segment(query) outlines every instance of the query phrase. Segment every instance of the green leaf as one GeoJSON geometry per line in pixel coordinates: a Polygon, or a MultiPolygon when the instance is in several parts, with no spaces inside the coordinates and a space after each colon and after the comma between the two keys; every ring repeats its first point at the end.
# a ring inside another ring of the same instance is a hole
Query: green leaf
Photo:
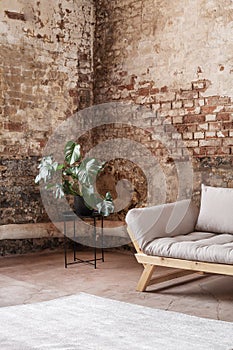
{"type": "Polygon", "coordinates": [[[39,169],[39,173],[36,177],[35,179],[35,183],[37,183],[41,180],[43,180],[45,182],[47,182],[52,176],[57,169],[58,168],[58,164],[57,162],[53,162],[53,160],[51,156],[45,156],[47,157],[43,157],[38,167],[39,169]]]}
{"type": "Polygon", "coordinates": [[[112,201],[110,201],[103,199],[105,200],[103,200],[97,204],[97,206],[98,212],[104,216],[107,216],[114,212],[114,205],[112,201]]]}
{"type": "Polygon", "coordinates": [[[107,192],[105,196],[105,200],[110,201],[112,201],[112,196],[110,192],[107,192]]]}
{"type": "Polygon", "coordinates": [[[85,158],[79,166],[77,173],[78,180],[79,180],[82,185],[87,186],[92,186],[95,184],[96,178],[97,175],[102,168],[104,163],[94,158],[85,158]]]}
{"type": "Polygon", "coordinates": [[[114,212],[114,206],[110,192],[107,192],[105,198],[103,198],[97,193],[95,193],[94,189],[91,185],[90,187],[83,186],[82,189],[82,194],[85,202],[88,207],[92,209],[97,209],[99,213],[103,215],[103,216],[107,216],[114,212]]]}
{"type": "Polygon", "coordinates": [[[68,180],[63,180],[63,190],[65,194],[77,195],[81,194],[80,193],[78,186],[75,185],[75,183],[72,183],[68,180]]]}
{"type": "Polygon", "coordinates": [[[65,194],[63,190],[63,186],[60,184],[56,184],[56,187],[54,191],[53,190],[55,197],[56,198],[63,198],[65,194]]]}
{"type": "Polygon", "coordinates": [[[66,145],[64,150],[65,160],[70,166],[79,160],[81,155],[80,150],[80,145],[75,143],[74,141],[68,141],[66,145]]]}

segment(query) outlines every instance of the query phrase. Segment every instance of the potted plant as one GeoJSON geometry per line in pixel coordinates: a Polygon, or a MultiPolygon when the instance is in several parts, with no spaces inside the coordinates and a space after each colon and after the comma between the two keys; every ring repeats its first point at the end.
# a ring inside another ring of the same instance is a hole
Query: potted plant
{"type": "Polygon", "coordinates": [[[86,216],[91,215],[94,210],[104,216],[107,216],[114,211],[114,206],[111,194],[107,192],[104,197],[99,195],[96,191],[95,186],[96,179],[99,174],[104,168],[106,162],[102,162],[95,158],[86,158],[82,159],[81,152],[81,146],[73,141],[68,141],[65,146],[64,151],[64,159],[63,163],[56,162],[51,155],[43,157],[38,167],[39,168],[39,172],[34,181],[38,183],[42,180],[46,189],[51,190],[56,198],[61,198],[67,195],[74,195],[74,201],[75,211],[77,215],[86,216]],[[57,172],[61,172],[60,182],[52,182],[57,172]],[[85,205],[84,212],[80,209],[83,204],[85,205]]]}

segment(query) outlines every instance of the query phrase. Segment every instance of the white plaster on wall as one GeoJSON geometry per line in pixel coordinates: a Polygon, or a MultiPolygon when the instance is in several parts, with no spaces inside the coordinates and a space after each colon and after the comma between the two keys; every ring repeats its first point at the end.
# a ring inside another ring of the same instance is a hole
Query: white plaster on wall
{"type": "Polygon", "coordinates": [[[197,79],[207,79],[212,82],[205,94],[206,95],[224,95],[233,96],[233,88],[232,84],[233,72],[233,0],[222,0],[221,3],[217,0],[210,1],[204,0],[182,0],[173,2],[155,0],[153,4],[149,1],[145,0],[143,3],[143,16],[142,29],[135,34],[133,46],[132,42],[127,49],[129,53],[123,64],[123,68],[130,74],[135,74],[139,77],[143,75],[146,79],[155,81],[155,86],[159,87],[167,85],[171,88],[190,88],[190,82],[197,79]]]}

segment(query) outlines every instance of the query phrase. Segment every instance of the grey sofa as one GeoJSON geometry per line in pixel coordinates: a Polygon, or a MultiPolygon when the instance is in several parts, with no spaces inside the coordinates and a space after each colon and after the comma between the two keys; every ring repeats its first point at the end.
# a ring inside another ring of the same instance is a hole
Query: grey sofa
{"type": "Polygon", "coordinates": [[[136,208],[129,211],[126,217],[127,228],[132,241],[137,251],[136,256],[138,262],[144,264],[144,270],[137,286],[137,290],[144,291],[150,284],[163,281],[195,271],[233,275],[233,189],[207,186],[202,185],[202,189],[200,210],[189,200],[184,200],[172,203],[144,208],[136,208]],[[164,266],[177,268],[181,270],[158,279],[152,280],[153,271],[156,266],[164,266]]]}

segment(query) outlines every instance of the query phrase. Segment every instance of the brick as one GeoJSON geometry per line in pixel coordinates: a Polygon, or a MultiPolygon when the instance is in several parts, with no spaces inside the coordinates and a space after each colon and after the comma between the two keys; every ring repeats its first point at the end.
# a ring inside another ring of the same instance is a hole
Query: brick
{"type": "Polygon", "coordinates": [[[192,115],[200,114],[201,110],[202,109],[198,106],[194,106],[196,107],[187,107],[184,109],[186,113],[184,114],[194,114],[192,115]]]}
{"type": "Polygon", "coordinates": [[[184,142],[186,147],[190,148],[191,146],[191,148],[196,147],[198,147],[198,141],[194,141],[193,139],[193,141],[185,140],[184,142]]]}
{"type": "Polygon", "coordinates": [[[208,139],[206,140],[201,140],[199,141],[199,145],[200,147],[205,146],[216,147],[220,146],[220,144],[221,140],[217,139],[208,139]]]}
{"type": "Polygon", "coordinates": [[[189,124],[183,125],[177,124],[176,127],[178,131],[182,133],[185,132],[195,132],[197,129],[197,124],[189,124]]]}
{"type": "Polygon", "coordinates": [[[205,154],[208,155],[215,155],[216,153],[216,147],[205,147],[205,154]]]}
{"type": "Polygon", "coordinates": [[[206,114],[206,115],[209,114],[214,114],[212,113],[216,110],[216,106],[207,106],[205,105],[201,107],[201,113],[206,114]]]}
{"type": "Polygon", "coordinates": [[[217,130],[215,131],[221,130],[222,126],[223,125],[219,122],[210,122],[209,125],[209,130],[212,131],[217,130]]]}
{"type": "Polygon", "coordinates": [[[183,123],[183,117],[181,116],[175,116],[177,117],[173,117],[173,123],[175,124],[179,124],[183,123]]]}
{"type": "Polygon", "coordinates": [[[223,107],[226,112],[233,112],[233,105],[224,105],[223,107]]]}
{"type": "MultiPolygon", "coordinates": [[[[144,88],[146,87],[138,89],[138,92],[139,96],[145,96],[149,95],[150,91],[150,88],[144,88]]],[[[130,84],[130,88],[128,88],[128,84],[127,86],[123,86],[123,88],[126,88],[128,90],[132,90],[133,88],[132,84],[131,86],[130,84]]]]}
{"type": "Polygon", "coordinates": [[[195,107],[196,106],[200,106],[201,107],[205,105],[205,100],[203,99],[195,99],[194,102],[195,107]]]}
{"type": "Polygon", "coordinates": [[[201,123],[205,121],[205,116],[203,115],[187,115],[189,116],[185,116],[184,115],[183,120],[185,124],[188,123],[186,124],[191,123],[201,123]]]}
{"type": "Polygon", "coordinates": [[[207,122],[212,121],[216,121],[217,117],[215,114],[207,114],[205,117],[205,119],[207,122]]]}
{"type": "Polygon", "coordinates": [[[223,138],[227,136],[228,136],[228,132],[226,131],[222,132],[224,131],[218,131],[217,133],[217,137],[221,138],[222,137],[223,138]]]}
{"type": "Polygon", "coordinates": [[[168,111],[168,115],[171,117],[180,117],[181,116],[180,111],[182,110],[178,109],[172,109],[168,111]]]}
{"type": "Polygon", "coordinates": [[[216,149],[215,147],[215,155],[225,155],[230,154],[230,147],[226,148],[228,147],[219,147],[216,149]]]}
{"type": "Polygon", "coordinates": [[[205,134],[203,133],[205,132],[195,132],[194,135],[194,139],[203,139],[205,134]]]}
{"type": "Polygon", "coordinates": [[[186,140],[187,139],[192,140],[193,138],[193,133],[191,132],[184,132],[183,135],[183,139],[186,140]]]}
{"type": "Polygon", "coordinates": [[[192,88],[195,90],[201,90],[205,89],[206,85],[204,81],[196,81],[198,82],[193,82],[192,84],[192,88]]]}
{"type": "Polygon", "coordinates": [[[198,125],[198,130],[206,130],[204,131],[208,130],[208,125],[209,127],[208,123],[203,123],[198,125]]]}
{"type": "Polygon", "coordinates": [[[205,132],[206,139],[207,138],[211,137],[209,138],[215,138],[216,136],[216,132],[214,131],[209,131],[205,132]]]}
{"type": "Polygon", "coordinates": [[[220,112],[222,113],[218,113],[217,116],[216,120],[221,121],[226,121],[230,120],[231,113],[225,112],[220,112]]]}
{"type": "Polygon", "coordinates": [[[229,122],[222,122],[222,128],[225,129],[233,129],[233,121],[229,122]]]}
{"type": "Polygon", "coordinates": [[[166,92],[162,93],[156,94],[155,99],[156,102],[170,102],[170,103],[175,100],[175,96],[176,97],[174,92],[166,92]]]}
{"type": "Polygon", "coordinates": [[[213,106],[229,104],[231,101],[230,102],[230,97],[213,96],[205,98],[206,104],[210,106],[213,106]]]}
{"type": "Polygon", "coordinates": [[[182,135],[178,133],[173,133],[172,135],[172,139],[174,139],[178,140],[182,138],[182,135]]]}
{"type": "Polygon", "coordinates": [[[6,129],[11,132],[20,132],[24,130],[24,125],[21,123],[13,122],[9,122],[5,125],[5,129],[6,129]]]}
{"type": "Polygon", "coordinates": [[[188,91],[182,91],[179,93],[177,93],[176,98],[178,100],[191,100],[197,98],[198,98],[198,93],[196,91],[192,91],[191,89],[191,91],[187,90],[188,91]]]}
{"type": "Polygon", "coordinates": [[[163,102],[165,103],[161,103],[161,109],[164,110],[170,110],[171,108],[171,102],[163,102]]]}
{"type": "Polygon", "coordinates": [[[217,106],[214,110],[213,112],[216,113],[223,111],[225,108],[225,106],[223,105],[221,106],[217,106]]]}
{"type": "Polygon", "coordinates": [[[183,100],[183,106],[186,108],[193,107],[194,105],[194,101],[192,100],[183,100]]]}
{"type": "Polygon", "coordinates": [[[204,147],[197,147],[193,149],[193,154],[197,156],[201,156],[206,155],[206,148],[204,147]]]}
{"type": "Polygon", "coordinates": [[[233,139],[232,139],[226,138],[228,139],[224,139],[223,142],[223,147],[226,147],[233,146],[233,139]]]}
{"type": "Polygon", "coordinates": [[[183,101],[175,101],[173,102],[172,103],[172,108],[174,109],[178,109],[182,108],[183,103],[181,102],[183,101]]]}

